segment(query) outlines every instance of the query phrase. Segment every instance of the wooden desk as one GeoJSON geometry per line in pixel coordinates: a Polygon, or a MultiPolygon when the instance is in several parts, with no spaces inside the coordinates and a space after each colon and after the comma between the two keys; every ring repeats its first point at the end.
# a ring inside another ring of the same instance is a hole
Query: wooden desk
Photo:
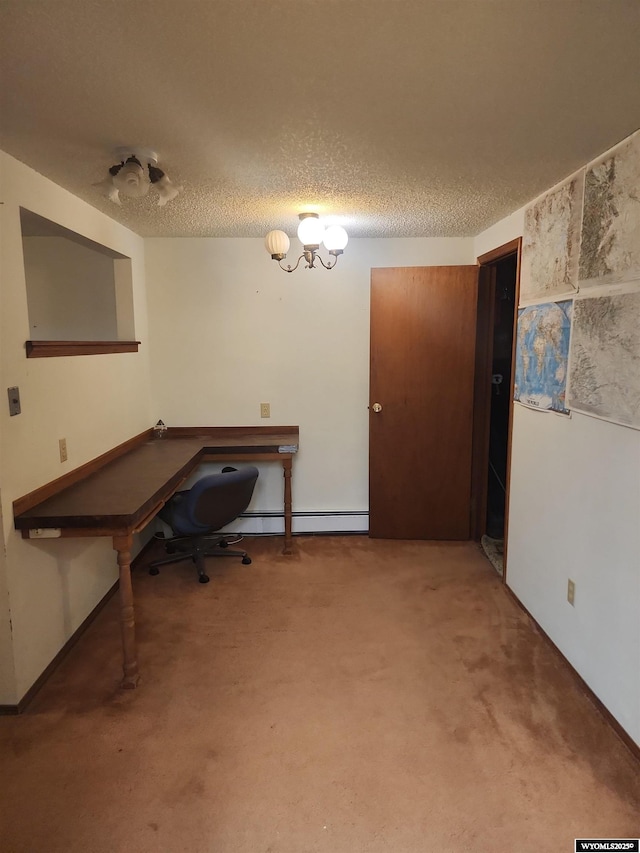
{"type": "Polygon", "coordinates": [[[67,475],[15,501],[13,506],[15,528],[22,531],[23,538],[51,538],[111,536],[119,568],[120,617],[123,652],[123,688],[135,688],[139,677],[135,632],[134,608],[130,569],[133,534],[139,532],[152,520],[163,505],[201,463],[221,460],[280,461],[283,467],[285,536],[283,553],[292,554],[292,501],[291,494],[292,460],[299,447],[299,427],[238,427],[170,428],[160,440],[149,430],[67,475]]]}

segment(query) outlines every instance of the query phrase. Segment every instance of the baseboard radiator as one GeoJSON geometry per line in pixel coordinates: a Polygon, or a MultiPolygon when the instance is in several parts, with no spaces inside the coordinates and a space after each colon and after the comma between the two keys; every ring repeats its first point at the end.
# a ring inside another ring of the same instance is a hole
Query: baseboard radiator
{"type": "MultiPolygon", "coordinates": [[[[292,523],[293,534],[344,533],[359,533],[366,534],[368,530],[368,511],[337,511],[311,512],[293,512],[292,523]]],[[[224,529],[226,532],[239,533],[246,535],[282,535],[284,531],[284,516],[282,512],[257,511],[245,513],[224,529]]]]}

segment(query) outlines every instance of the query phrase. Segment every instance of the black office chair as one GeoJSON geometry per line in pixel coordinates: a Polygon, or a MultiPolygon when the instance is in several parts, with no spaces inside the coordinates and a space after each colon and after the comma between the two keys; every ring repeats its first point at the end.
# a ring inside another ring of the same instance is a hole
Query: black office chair
{"type": "Polygon", "coordinates": [[[159,513],[160,518],[170,526],[174,535],[165,541],[167,553],[173,555],[149,563],[149,574],[159,575],[159,566],[190,559],[196,564],[200,583],[206,583],[210,580],[205,571],[204,561],[207,556],[242,557],[242,564],[251,564],[251,559],[245,551],[228,549],[228,539],[223,535],[213,535],[245,511],[250,502],[259,473],[255,466],[247,466],[239,470],[226,466],[221,473],[203,477],[188,490],[175,493],[159,513]]]}

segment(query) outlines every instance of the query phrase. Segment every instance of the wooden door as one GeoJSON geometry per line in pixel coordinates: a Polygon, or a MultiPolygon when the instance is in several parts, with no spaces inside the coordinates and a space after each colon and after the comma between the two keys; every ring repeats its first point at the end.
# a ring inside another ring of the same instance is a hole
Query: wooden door
{"type": "Polygon", "coordinates": [[[478,278],[478,266],[372,269],[371,281],[370,429],[370,536],[379,538],[467,540],[470,535],[470,510],[475,354],[478,278]]]}

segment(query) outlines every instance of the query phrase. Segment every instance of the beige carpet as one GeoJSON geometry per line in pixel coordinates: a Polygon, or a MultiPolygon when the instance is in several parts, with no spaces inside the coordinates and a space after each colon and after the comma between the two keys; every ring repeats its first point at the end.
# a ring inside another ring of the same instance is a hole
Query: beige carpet
{"type": "Polygon", "coordinates": [[[142,678],[138,691],[120,692],[117,599],[111,601],[21,718],[0,717],[0,849],[5,853],[175,853],[570,853],[574,837],[640,836],[640,766],[578,688],[560,658],[549,648],[505,592],[492,566],[474,544],[371,541],[364,537],[296,538],[297,555],[280,557],[281,539],[262,539],[246,543],[255,561],[248,567],[229,560],[210,562],[211,584],[199,585],[189,563],[164,568],[158,577],[134,573],[142,678]]]}

